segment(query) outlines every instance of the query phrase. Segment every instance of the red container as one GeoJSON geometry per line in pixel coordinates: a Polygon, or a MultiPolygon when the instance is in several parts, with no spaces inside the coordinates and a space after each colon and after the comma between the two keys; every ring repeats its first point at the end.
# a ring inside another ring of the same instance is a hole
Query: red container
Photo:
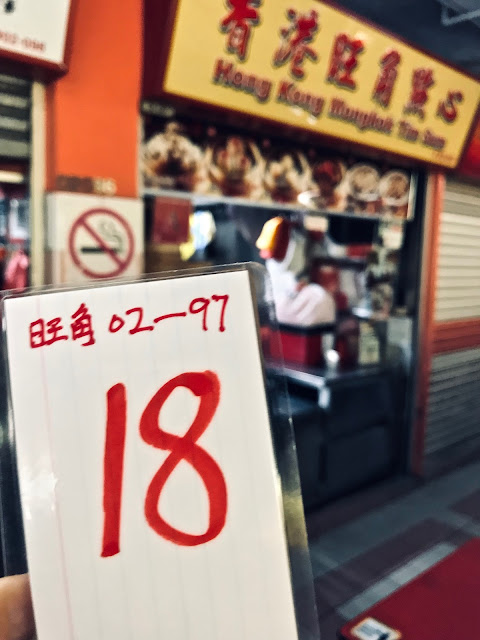
{"type": "Polygon", "coordinates": [[[366,259],[372,250],[372,245],[352,245],[347,246],[347,256],[353,258],[361,258],[366,259]]]}
{"type": "Polygon", "coordinates": [[[303,327],[295,325],[287,325],[283,324],[279,326],[279,331],[277,336],[273,335],[270,345],[270,357],[279,360],[283,359],[287,362],[309,366],[316,366],[323,363],[323,351],[322,336],[326,333],[333,333],[336,327],[332,324],[322,324],[309,327],[303,327]]]}
{"type": "Polygon", "coordinates": [[[340,364],[344,366],[355,366],[358,364],[359,346],[359,322],[354,316],[348,316],[339,321],[336,329],[335,346],[335,350],[339,354],[340,364]]]}

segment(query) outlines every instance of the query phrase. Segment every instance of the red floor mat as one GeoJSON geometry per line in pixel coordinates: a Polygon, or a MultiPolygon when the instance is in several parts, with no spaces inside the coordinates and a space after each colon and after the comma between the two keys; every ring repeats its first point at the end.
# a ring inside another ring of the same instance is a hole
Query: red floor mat
{"type": "Polygon", "coordinates": [[[445,559],[403,587],[344,626],[340,633],[340,638],[347,640],[392,640],[398,637],[394,634],[375,633],[374,626],[366,625],[364,635],[356,635],[355,629],[365,618],[371,618],[394,630],[399,631],[401,640],[441,640],[480,639],[480,539],[476,538],[467,543],[445,559]]]}

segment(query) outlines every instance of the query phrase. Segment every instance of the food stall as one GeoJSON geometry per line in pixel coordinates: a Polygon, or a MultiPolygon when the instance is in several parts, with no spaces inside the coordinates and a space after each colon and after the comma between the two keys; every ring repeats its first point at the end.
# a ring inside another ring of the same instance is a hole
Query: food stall
{"type": "Polygon", "coordinates": [[[477,109],[480,90],[478,82],[330,4],[305,0],[296,2],[214,1],[208,11],[192,0],[150,2],[146,1],[141,169],[146,213],[147,271],[243,260],[264,261],[270,273],[280,330],[273,338],[264,333],[271,374],[278,370],[283,352],[291,393],[304,495],[307,508],[341,495],[375,479],[409,468],[417,366],[425,221],[431,219],[433,172],[454,169],[459,163],[477,109]]]}

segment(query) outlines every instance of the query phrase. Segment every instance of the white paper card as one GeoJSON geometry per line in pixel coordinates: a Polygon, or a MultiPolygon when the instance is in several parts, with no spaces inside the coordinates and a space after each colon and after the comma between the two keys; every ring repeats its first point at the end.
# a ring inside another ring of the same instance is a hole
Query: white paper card
{"type": "Polygon", "coordinates": [[[401,640],[401,634],[397,631],[388,627],[374,618],[366,618],[352,630],[352,635],[360,640],[401,640]]]}
{"type": "Polygon", "coordinates": [[[248,271],[238,271],[6,299],[5,314],[13,412],[27,549],[39,640],[295,640],[297,635],[279,483],[275,465],[248,271]]]}
{"type": "Polygon", "coordinates": [[[29,57],[36,60],[59,64],[64,62],[65,43],[71,4],[70,0],[45,0],[41,2],[34,2],[30,0],[13,0],[7,4],[6,0],[0,4],[0,17],[1,21],[0,34],[0,48],[13,53],[29,57]]]}

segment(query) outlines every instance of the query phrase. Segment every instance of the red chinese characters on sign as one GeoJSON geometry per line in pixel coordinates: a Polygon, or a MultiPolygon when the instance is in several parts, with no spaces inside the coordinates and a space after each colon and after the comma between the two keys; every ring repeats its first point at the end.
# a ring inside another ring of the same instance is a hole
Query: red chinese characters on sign
{"type": "Polygon", "coordinates": [[[51,345],[58,341],[68,340],[68,336],[61,333],[63,330],[62,319],[58,317],[46,322],[44,319],[38,319],[30,324],[30,345],[32,349],[51,345]]]}
{"type": "Polygon", "coordinates": [[[291,25],[280,30],[282,41],[280,48],[275,52],[273,63],[276,67],[282,66],[288,62],[291,63],[291,73],[295,78],[300,79],[304,78],[305,74],[303,67],[305,60],[309,59],[313,62],[318,61],[318,56],[315,50],[309,45],[314,39],[319,27],[318,18],[318,14],[314,9],[310,13],[300,14],[294,9],[290,9],[286,12],[291,25]]]}
{"type": "Polygon", "coordinates": [[[456,119],[458,114],[457,105],[463,102],[464,96],[461,91],[449,91],[446,99],[438,104],[437,115],[443,119],[447,124],[452,124],[456,119]]]}
{"type": "Polygon", "coordinates": [[[400,54],[394,50],[390,50],[385,53],[380,60],[380,72],[376,81],[373,93],[373,99],[385,108],[389,106],[391,99],[398,72],[397,68],[401,60],[400,54]]]}
{"type": "Polygon", "coordinates": [[[221,31],[228,34],[227,49],[229,52],[235,54],[242,61],[246,60],[253,27],[259,24],[260,18],[259,12],[257,9],[261,4],[262,0],[227,0],[227,5],[231,10],[229,14],[221,21],[220,26],[221,31]]]}
{"type": "MultiPolygon", "coordinates": [[[[222,333],[226,331],[225,318],[229,297],[228,293],[223,295],[213,295],[209,298],[200,297],[192,300],[188,306],[188,311],[181,311],[159,316],[153,319],[152,324],[144,323],[144,309],[140,307],[134,307],[124,312],[125,318],[117,313],[113,313],[108,326],[108,333],[115,334],[126,328],[130,335],[154,331],[156,325],[165,321],[180,318],[185,318],[190,315],[200,317],[202,330],[207,332],[211,328],[222,333]],[[131,317],[133,321],[129,321],[131,317]]],[[[29,325],[30,347],[33,349],[51,345],[59,341],[69,340],[69,336],[64,331],[62,318],[58,317],[48,321],[37,319],[29,325]]],[[[71,331],[71,341],[83,340],[80,346],[90,346],[96,344],[92,318],[87,306],[83,302],[72,316],[71,331]]]]}
{"type": "MultiPolygon", "coordinates": [[[[30,346],[32,349],[49,346],[59,341],[64,341],[69,339],[64,330],[62,322],[62,318],[58,317],[47,321],[41,318],[36,320],[30,324],[29,330],[30,336],[30,346]]],[[[85,304],[82,303],[79,308],[72,316],[71,328],[73,341],[84,339],[82,346],[89,346],[95,344],[94,333],[92,323],[92,319],[85,304]]]]}
{"type": "Polygon", "coordinates": [[[88,311],[86,305],[82,303],[78,310],[71,316],[73,321],[71,325],[72,333],[72,340],[85,340],[81,346],[90,346],[96,343],[95,342],[94,333],[92,323],[92,317],[88,311]]]}
{"type": "Polygon", "coordinates": [[[435,83],[432,69],[421,68],[414,70],[412,76],[412,86],[410,98],[404,109],[404,113],[418,115],[422,120],[425,116],[424,107],[428,100],[428,91],[435,83]]]}
{"type": "Polygon", "coordinates": [[[354,70],[358,65],[358,57],[364,48],[363,42],[359,39],[351,38],[346,34],[339,34],[335,40],[331,56],[327,78],[327,81],[337,84],[338,86],[350,89],[356,89],[356,83],[352,75],[354,70]]]}

